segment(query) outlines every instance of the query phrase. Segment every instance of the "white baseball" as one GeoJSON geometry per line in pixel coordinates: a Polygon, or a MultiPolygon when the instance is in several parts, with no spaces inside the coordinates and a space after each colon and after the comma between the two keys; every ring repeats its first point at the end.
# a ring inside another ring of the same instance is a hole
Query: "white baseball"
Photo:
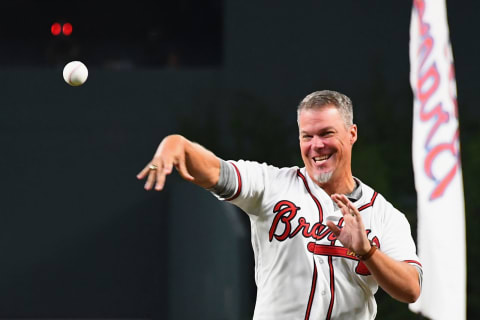
{"type": "Polygon", "coordinates": [[[88,70],[87,68],[82,62],[78,61],[72,61],[65,65],[65,66],[63,70],[63,77],[64,79],[69,85],[74,86],[79,86],[83,84],[87,80],[88,76],[88,70]]]}

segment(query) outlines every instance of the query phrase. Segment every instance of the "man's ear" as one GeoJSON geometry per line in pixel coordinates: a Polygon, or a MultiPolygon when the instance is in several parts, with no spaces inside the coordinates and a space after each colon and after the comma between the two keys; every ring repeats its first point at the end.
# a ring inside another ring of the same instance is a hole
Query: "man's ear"
{"type": "Polygon", "coordinates": [[[350,135],[350,139],[352,146],[357,140],[357,128],[356,124],[354,124],[350,127],[349,131],[350,135]]]}

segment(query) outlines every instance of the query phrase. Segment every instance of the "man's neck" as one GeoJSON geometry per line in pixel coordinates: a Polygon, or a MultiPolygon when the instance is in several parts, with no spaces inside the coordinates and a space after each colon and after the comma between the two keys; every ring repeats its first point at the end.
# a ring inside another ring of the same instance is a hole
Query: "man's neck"
{"type": "Polygon", "coordinates": [[[320,185],[324,190],[327,194],[331,195],[334,194],[348,194],[352,193],[356,186],[356,183],[351,174],[350,176],[344,179],[339,180],[341,179],[332,180],[324,184],[320,184],[320,185]]]}

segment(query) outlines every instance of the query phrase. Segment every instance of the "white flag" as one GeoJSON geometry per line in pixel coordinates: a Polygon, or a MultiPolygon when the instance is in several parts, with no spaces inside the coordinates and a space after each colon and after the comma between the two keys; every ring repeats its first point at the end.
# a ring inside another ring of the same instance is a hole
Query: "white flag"
{"type": "Polygon", "coordinates": [[[460,158],[459,127],[457,109],[456,87],[452,52],[449,37],[445,0],[414,0],[411,19],[410,34],[410,81],[414,96],[413,131],[413,141],[412,152],[418,208],[418,225],[417,236],[418,252],[424,270],[422,292],[418,301],[410,305],[410,309],[432,319],[452,319],[461,320],[466,318],[466,264],[465,219],[462,175],[460,158]]]}

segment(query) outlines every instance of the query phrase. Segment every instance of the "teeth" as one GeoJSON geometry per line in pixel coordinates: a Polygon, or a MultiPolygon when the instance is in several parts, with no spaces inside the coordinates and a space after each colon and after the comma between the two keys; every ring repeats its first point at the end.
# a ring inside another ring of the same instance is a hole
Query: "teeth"
{"type": "Polygon", "coordinates": [[[324,155],[324,156],[315,157],[313,158],[315,162],[316,161],[321,161],[326,160],[330,157],[328,155],[324,155]]]}

